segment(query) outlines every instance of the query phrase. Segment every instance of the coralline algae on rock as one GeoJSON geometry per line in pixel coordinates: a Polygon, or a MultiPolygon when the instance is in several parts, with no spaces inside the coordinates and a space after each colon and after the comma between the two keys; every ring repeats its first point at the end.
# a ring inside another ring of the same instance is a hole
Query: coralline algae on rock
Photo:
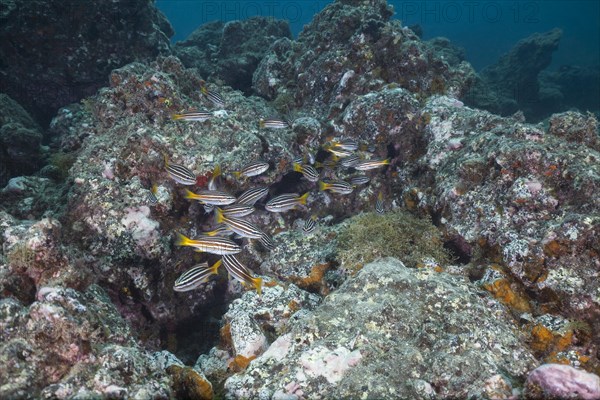
{"type": "Polygon", "coordinates": [[[499,374],[508,377],[508,381],[524,379],[526,372],[537,364],[535,359],[523,344],[520,336],[514,333],[510,316],[502,306],[490,299],[481,298],[474,287],[459,278],[427,269],[411,270],[395,259],[388,258],[366,265],[355,277],[348,280],[319,307],[292,322],[287,333],[277,339],[265,353],[252,362],[244,373],[230,377],[224,385],[228,398],[300,398],[352,398],[359,394],[365,398],[413,398],[425,395],[457,398],[482,396],[492,390],[490,379],[499,374]]]}

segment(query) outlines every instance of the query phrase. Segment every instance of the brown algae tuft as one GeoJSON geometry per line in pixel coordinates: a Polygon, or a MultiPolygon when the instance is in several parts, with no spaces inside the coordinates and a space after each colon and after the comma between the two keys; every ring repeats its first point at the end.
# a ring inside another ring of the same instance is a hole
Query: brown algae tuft
{"type": "Polygon", "coordinates": [[[396,257],[410,267],[417,267],[433,259],[438,264],[446,264],[452,260],[448,251],[444,248],[440,231],[427,219],[420,219],[406,212],[400,211],[394,211],[381,215],[373,212],[365,213],[350,218],[338,236],[338,258],[342,266],[350,270],[358,271],[365,265],[380,257],[396,257]]]}

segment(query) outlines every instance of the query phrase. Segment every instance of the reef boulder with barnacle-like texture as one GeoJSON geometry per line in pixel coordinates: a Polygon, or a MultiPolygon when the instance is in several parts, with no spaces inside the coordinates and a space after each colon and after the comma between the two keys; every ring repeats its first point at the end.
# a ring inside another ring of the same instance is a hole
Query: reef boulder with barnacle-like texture
{"type": "Polygon", "coordinates": [[[89,2],[54,0],[13,0],[2,2],[0,13],[0,87],[31,113],[37,121],[44,125],[48,123],[59,108],[93,94],[108,83],[106,79],[110,71],[133,61],[151,60],[159,54],[168,54],[170,50],[169,38],[174,33],[170,24],[152,2],[145,0],[136,0],[101,2],[89,2]]]}
{"type": "Polygon", "coordinates": [[[325,7],[303,30],[296,41],[285,38],[275,42],[259,66],[253,78],[253,88],[260,95],[277,103],[284,99],[290,109],[301,108],[303,113],[318,115],[324,118],[336,116],[357,96],[379,90],[388,84],[401,87],[421,97],[436,93],[452,93],[457,96],[465,92],[474,78],[474,71],[468,63],[464,62],[452,67],[436,54],[434,47],[420,40],[410,29],[402,27],[399,21],[390,19],[393,12],[385,0],[368,0],[360,1],[338,0],[325,7]]]}
{"type": "Polygon", "coordinates": [[[257,16],[244,20],[237,20],[224,23],[220,21],[209,22],[199,27],[183,41],[176,43],[174,47],[174,54],[180,58],[186,67],[196,67],[204,77],[217,78],[233,88],[247,93],[251,92],[252,77],[258,65],[273,42],[281,38],[291,38],[292,35],[287,21],[257,16]]]}
{"type": "Polygon", "coordinates": [[[536,354],[546,360],[566,362],[593,370],[599,366],[595,355],[600,309],[599,287],[600,222],[598,218],[600,181],[597,122],[593,115],[570,112],[554,115],[550,120],[548,128],[523,123],[518,116],[506,118],[465,107],[458,100],[447,97],[430,98],[421,112],[429,120],[424,128],[425,152],[415,163],[406,163],[398,168],[398,186],[402,186],[401,201],[410,209],[423,211],[434,215],[448,245],[463,264],[467,264],[473,279],[482,279],[482,285],[506,304],[512,304],[516,313],[528,319],[546,314],[565,316],[580,325],[560,343],[555,343],[560,333],[544,329],[541,337],[539,324],[533,323],[523,327],[531,334],[533,343],[541,341],[536,354]],[[528,300],[536,305],[532,309],[527,304],[528,300]]]}
{"type": "Polygon", "coordinates": [[[61,398],[84,397],[166,399],[174,395],[169,377],[165,370],[168,365],[181,363],[168,353],[152,353],[145,350],[136,343],[130,326],[120,315],[104,291],[96,285],[91,285],[84,292],[58,287],[40,287],[33,302],[24,303],[11,297],[0,299],[0,359],[2,366],[0,377],[0,397],[6,399],[61,398]]]}
{"type": "MultiPolygon", "coordinates": [[[[110,77],[111,86],[77,104],[63,108],[53,121],[52,128],[65,152],[72,158],[68,174],[72,179],[63,223],[75,243],[87,253],[101,273],[98,277],[116,299],[119,308],[140,331],[145,340],[152,343],[169,343],[174,348],[178,346],[182,330],[178,327],[214,300],[215,295],[223,297],[224,279],[214,279],[193,292],[175,293],[172,284],[179,275],[204,259],[190,249],[173,250],[173,232],[181,232],[193,237],[213,227],[213,219],[198,202],[184,199],[185,187],[172,180],[165,169],[165,155],[173,163],[179,163],[191,169],[197,177],[197,185],[187,186],[191,190],[204,189],[216,165],[221,165],[224,175],[219,183],[221,189],[237,194],[252,184],[267,184],[281,178],[286,172],[284,161],[291,159],[297,134],[292,130],[259,130],[258,119],[272,114],[272,109],[260,98],[247,98],[232,89],[208,84],[210,89],[218,91],[225,100],[225,107],[216,107],[199,91],[201,78],[195,70],[185,68],[176,57],[166,57],[148,65],[135,63],[114,71],[110,77]],[[231,172],[239,170],[247,161],[261,159],[270,163],[271,167],[267,174],[247,182],[237,182],[231,172]],[[213,117],[203,122],[174,121],[171,116],[179,111],[193,109],[209,110],[213,117]],[[157,184],[156,204],[150,203],[149,196],[152,185],[157,184]]],[[[273,217],[264,211],[256,222],[267,226],[273,217]]],[[[209,329],[219,330],[215,323],[209,329]]]]}
{"type": "Polygon", "coordinates": [[[512,396],[512,382],[525,379],[527,371],[536,366],[536,361],[514,329],[510,314],[495,300],[480,296],[477,289],[463,278],[425,268],[417,270],[407,268],[397,259],[385,258],[367,265],[354,277],[347,281],[314,310],[294,319],[280,337],[241,374],[230,377],[225,383],[226,396],[234,398],[350,398],[359,393],[366,398],[418,398],[441,397],[463,398],[467,397],[490,398],[512,396]]]}

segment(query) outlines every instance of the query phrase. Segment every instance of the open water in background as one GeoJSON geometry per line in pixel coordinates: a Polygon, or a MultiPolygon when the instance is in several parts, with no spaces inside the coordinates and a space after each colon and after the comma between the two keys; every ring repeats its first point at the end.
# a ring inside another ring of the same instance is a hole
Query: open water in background
{"type": "MultiPolygon", "coordinates": [[[[444,0],[432,1],[428,0],[414,1],[389,0],[396,13],[394,17],[400,19],[407,27],[418,23],[422,27],[425,39],[443,35],[465,49],[470,63],[478,70],[493,63],[519,40],[537,32],[545,32],[557,27],[564,31],[559,48],[553,55],[553,62],[549,69],[555,69],[563,65],[591,66],[600,64],[600,0],[578,0],[496,1],[476,0],[460,1],[444,0]]],[[[317,0],[287,1],[265,0],[156,0],[157,5],[166,15],[176,31],[173,41],[183,40],[195,29],[204,23],[215,20],[227,21],[247,18],[258,15],[288,20],[295,37],[301,31],[304,25],[310,22],[314,15],[324,8],[330,1],[317,0]]]]}

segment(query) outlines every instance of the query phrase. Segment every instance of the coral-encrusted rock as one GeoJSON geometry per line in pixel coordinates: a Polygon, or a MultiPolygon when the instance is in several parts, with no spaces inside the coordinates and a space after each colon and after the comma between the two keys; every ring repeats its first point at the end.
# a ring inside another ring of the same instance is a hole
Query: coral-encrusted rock
{"type": "Polygon", "coordinates": [[[41,146],[42,135],[39,126],[35,123],[31,117],[21,106],[6,94],[0,92],[0,144],[2,145],[0,151],[0,188],[4,186],[10,178],[19,175],[31,174],[40,168],[43,154],[41,146]]]}
{"type": "Polygon", "coordinates": [[[453,98],[432,98],[421,111],[431,117],[423,136],[415,137],[426,142],[426,152],[416,164],[406,163],[398,169],[399,185],[403,184],[405,205],[436,214],[447,237],[457,244],[456,249],[466,261],[477,254],[503,264],[518,281],[518,286],[537,293],[546,310],[577,319],[584,319],[593,326],[592,332],[598,332],[597,323],[600,314],[599,281],[600,221],[596,215],[600,205],[597,194],[600,189],[600,153],[592,147],[597,140],[597,121],[592,117],[567,113],[554,116],[547,132],[540,126],[524,124],[513,118],[503,118],[464,107],[453,98]]]}
{"type": "Polygon", "coordinates": [[[9,272],[6,276],[0,278],[0,283],[4,288],[4,294],[12,295],[25,302],[31,302],[33,293],[42,286],[68,285],[74,287],[85,287],[90,281],[90,269],[83,267],[86,261],[84,256],[72,249],[67,250],[60,242],[62,234],[62,225],[55,219],[47,218],[37,222],[29,221],[10,221],[11,225],[6,227],[1,238],[3,252],[6,258],[6,266],[9,272]]]}
{"type": "Polygon", "coordinates": [[[538,74],[551,63],[553,53],[557,48],[563,32],[559,28],[542,34],[537,33],[520,41],[495,64],[486,68],[481,72],[480,77],[467,99],[470,105],[501,115],[510,115],[519,110],[523,111],[527,117],[537,120],[547,117],[547,112],[544,108],[545,104],[540,102],[538,74]]]}
{"type": "Polygon", "coordinates": [[[218,77],[228,85],[244,92],[249,92],[252,84],[252,77],[256,68],[273,42],[281,38],[292,38],[291,32],[287,21],[264,17],[253,17],[246,20],[226,22],[211,22],[201,26],[197,29],[184,41],[177,43],[174,49],[175,53],[187,67],[197,67],[203,76],[218,77]]]}
{"type": "Polygon", "coordinates": [[[259,66],[253,78],[253,87],[257,93],[269,99],[276,99],[280,97],[291,98],[290,108],[302,107],[304,113],[318,115],[323,118],[336,115],[356,96],[380,89],[386,84],[393,83],[412,92],[427,95],[435,93],[451,93],[458,95],[464,92],[474,77],[473,69],[465,62],[453,68],[436,55],[434,48],[421,41],[410,29],[402,28],[399,22],[390,20],[392,13],[391,9],[384,0],[346,1],[338,0],[329,5],[314,18],[304,29],[296,42],[283,38],[274,44],[259,66]]]}
{"type": "Polygon", "coordinates": [[[41,123],[47,124],[60,107],[92,94],[107,83],[107,77],[111,70],[133,61],[153,59],[157,54],[169,52],[169,38],[174,33],[168,21],[152,2],[143,0],[82,3],[78,1],[64,1],[18,0],[6,2],[1,16],[0,43],[1,74],[0,87],[21,104],[41,123]]]}
{"type": "MultiPolygon", "coordinates": [[[[75,242],[85,248],[87,255],[95,259],[103,282],[118,301],[118,305],[136,327],[143,329],[148,339],[158,340],[163,326],[170,336],[178,323],[198,313],[224,286],[222,279],[214,279],[191,292],[177,293],[172,290],[175,279],[195,264],[206,260],[206,256],[197,254],[192,249],[180,248],[173,252],[172,233],[178,231],[195,238],[201,231],[212,229],[213,219],[197,202],[184,199],[185,187],[170,178],[165,169],[164,155],[168,156],[170,162],[182,164],[191,169],[198,177],[196,186],[187,186],[194,191],[205,188],[215,166],[221,164],[224,174],[219,183],[221,189],[237,194],[251,185],[272,183],[286,172],[280,168],[272,168],[260,177],[243,182],[233,179],[231,172],[238,170],[250,160],[262,159],[275,166],[293,157],[297,135],[293,130],[260,130],[257,119],[274,114],[265,101],[257,97],[247,98],[229,88],[210,85],[210,89],[220,92],[226,103],[224,109],[218,109],[200,93],[200,78],[195,70],[185,68],[176,57],[160,58],[150,65],[134,63],[111,73],[111,85],[80,104],[63,108],[52,125],[54,131],[62,135],[57,140],[75,159],[69,171],[70,189],[65,222],[75,242]],[[172,121],[172,114],[189,109],[212,110],[213,118],[204,122],[172,121]],[[157,184],[156,203],[149,202],[150,187],[157,184]]],[[[268,224],[274,216],[262,210],[255,218],[263,218],[268,224]]]]}
{"type": "Polygon", "coordinates": [[[551,400],[568,399],[574,399],[591,400],[600,398],[600,377],[596,375],[566,365],[556,364],[544,364],[532,371],[527,377],[525,399],[537,399],[542,398],[551,400]]]}
{"type": "Polygon", "coordinates": [[[217,382],[221,382],[233,372],[237,372],[246,368],[249,362],[264,352],[276,336],[286,331],[291,320],[314,309],[320,301],[320,297],[300,289],[292,283],[286,287],[271,282],[265,286],[261,297],[252,292],[247,292],[240,298],[231,303],[228,311],[223,317],[223,327],[221,331],[222,349],[216,347],[212,348],[209,354],[200,356],[196,364],[200,370],[204,371],[211,379],[217,382]]]}
{"type": "Polygon", "coordinates": [[[166,365],[151,354],[138,347],[129,327],[121,317],[102,289],[93,285],[83,293],[70,289],[43,287],[37,292],[37,300],[27,307],[10,298],[0,300],[0,398],[70,398],[75,395],[84,397],[165,399],[172,396],[171,382],[164,370],[166,365]]]}
{"type": "Polygon", "coordinates": [[[326,274],[335,258],[336,242],[338,227],[330,227],[321,224],[313,234],[307,234],[298,229],[293,229],[274,236],[277,247],[269,253],[266,259],[260,266],[262,272],[270,276],[275,276],[281,280],[291,282],[305,290],[315,291],[326,295],[330,289],[326,278],[326,274]]]}
{"type": "Polygon", "coordinates": [[[535,360],[522,343],[522,338],[513,332],[511,317],[499,303],[479,296],[476,289],[461,278],[435,272],[431,269],[410,270],[397,260],[389,258],[367,265],[353,278],[347,281],[312,312],[293,321],[287,333],[279,337],[264,354],[252,361],[244,373],[230,377],[225,384],[226,395],[232,398],[350,398],[359,393],[368,398],[478,397],[489,396],[488,389],[500,386],[490,382],[501,374],[510,394],[510,381],[524,379],[526,372],[535,366],[535,360]]]}

